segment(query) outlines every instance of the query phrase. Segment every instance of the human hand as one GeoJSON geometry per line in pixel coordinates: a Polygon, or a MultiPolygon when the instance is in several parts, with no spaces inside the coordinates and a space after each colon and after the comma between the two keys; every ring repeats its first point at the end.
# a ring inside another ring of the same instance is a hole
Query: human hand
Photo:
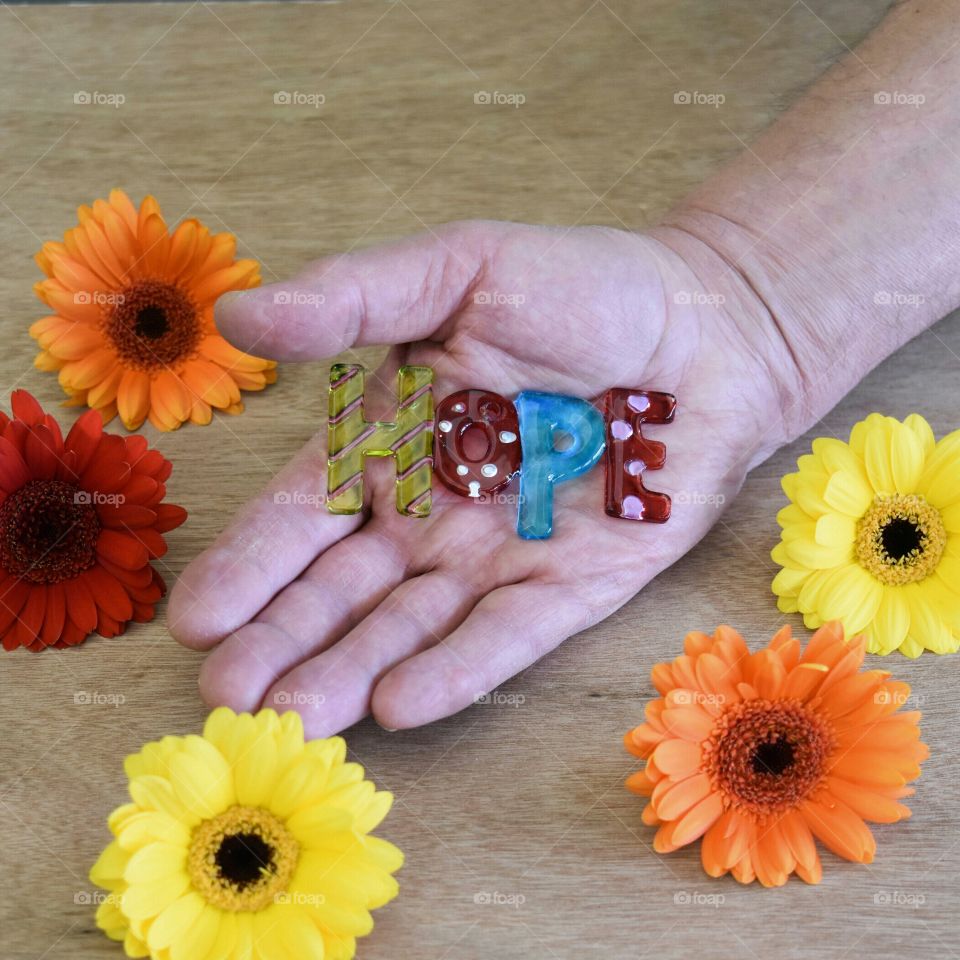
{"type": "Polygon", "coordinates": [[[679,398],[675,423],[645,431],[668,445],[666,467],[650,476],[649,486],[674,495],[673,515],[665,526],[617,519],[604,515],[603,466],[555,490],[555,535],[544,541],[521,540],[515,533],[515,506],[465,500],[434,481],[432,514],[424,520],[400,516],[394,506],[393,463],[366,466],[368,510],[356,516],[332,516],[314,497],[326,484],[325,419],[317,436],[183,573],[170,598],[169,628],[183,644],[210,652],[201,670],[200,689],[207,702],[247,710],[268,706],[297,708],[311,737],[332,734],[369,714],[389,730],[420,725],[456,712],[553,649],[559,642],[606,617],[695,544],[714,523],[751,468],[783,441],[782,404],[793,388],[789,357],[762,308],[718,257],[713,275],[699,278],[663,239],[600,228],[555,229],[487,222],[455,223],[400,243],[315,262],[281,289],[316,295],[276,304],[271,285],[231,296],[218,303],[218,327],[239,348],[282,360],[330,359],[354,346],[397,344],[376,378],[368,376],[367,418],[391,419],[396,366],[403,363],[432,366],[436,400],[465,387],[487,388],[510,398],[523,389],[594,398],[615,386],[667,391],[679,398]],[[305,502],[274,503],[274,492],[309,494],[305,502]],[[475,298],[479,291],[506,296],[475,298]]]}

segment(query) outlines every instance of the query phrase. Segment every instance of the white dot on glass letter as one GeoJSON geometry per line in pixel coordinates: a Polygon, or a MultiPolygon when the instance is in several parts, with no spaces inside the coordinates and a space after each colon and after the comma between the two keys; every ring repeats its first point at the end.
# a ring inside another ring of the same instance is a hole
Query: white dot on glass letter
{"type": "Polygon", "coordinates": [[[483,476],[488,477],[496,476],[498,469],[496,465],[491,463],[488,463],[483,465],[480,472],[483,476]]]}
{"type": "Polygon", "coordinates": [[[515,433],[508,431],[501,431],[499,435],[499,439],[504,443],[511,443],[515,442],[517,438],[515,433]]]}
{"type": "Polygon", "coordinates": [[[452,425],[450,421],[446,420],[442,420],[439,424],[439,429],[444,433],[448,432],[452,429],[452,425]]]}

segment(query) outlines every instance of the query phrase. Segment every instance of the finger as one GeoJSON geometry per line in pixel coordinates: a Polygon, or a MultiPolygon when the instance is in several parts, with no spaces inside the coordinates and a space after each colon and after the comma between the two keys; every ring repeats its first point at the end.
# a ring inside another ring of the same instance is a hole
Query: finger
{"type": "Polygon", "coordinates": [[[371,693],[379,678],[397,664],[438,642],[466,618],[480,594],[479,589],[447,572],[436,570],[404,582],[348,635],[324,652],[296,667],[273,685],[262,704],[275,709],[296,709],[302,716],[306,733],[311,737],[329,736],[363,719],[369,713],[371,693]]]}
{"type": "Polygon", "coordinates": [[[500,587],[482,599],[463,623],[441,642],[401,663],[383,676],[375,686],[371,701],[371,711],[379,724],[392,730],[419,726],[456,713],[553,649],[569,636],[596,622],[597,617],[572,597],[568,586],[528,582],[500,587]]]}
{"type": "Polygon", "coordinates": [[[252,622],[231,633],[207,656],[201,668],[199,680],[201,695],[210,706],[227,705],[236,711],[255,710],[275,681],[299,664],[339,640],[408,576],[410,553],[380,529],[375,518],[362,529],[331,548],[308,567],[302,576],[285,587],[252,622]]]}
{"type": "Polygon", "coordinates": [[[177,641],[196,649],[208,649],[257,614],[280,589],[297,576],[317,555],[365,523],[365,515],[331,515],[323,502],[326,468],[324,443],[314,438],[255,498],[248,502],[215,541],[186,567],[172,590],[168,610],[168,626],[177,641]]]}
{"type": "Polygon", "coordinates": [[[459,309],[484,260],[487,240],[498,231],[498,226],[482,224],[452,224],[392,244],[321,259],[291,280],[225,295],[216,303],[216,322],[221,333],[242,350],[278,359],[299,360],[329,358],[355,346],[415,341],[435,336],[447,319],[459,309]]]}

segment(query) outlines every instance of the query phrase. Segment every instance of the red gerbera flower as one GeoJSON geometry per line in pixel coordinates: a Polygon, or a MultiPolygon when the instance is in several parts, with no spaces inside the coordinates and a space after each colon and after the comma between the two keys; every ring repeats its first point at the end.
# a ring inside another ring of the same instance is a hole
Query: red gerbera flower
{"type": "Polygon", "coordinates": [[[167,552],[163,534],[186,520],[184,508],[162,502],[172,465],[140,435],[124,437],[104,433],[100,413],[91,410],[79,418],[64,439],[57,423],[26,390],[11,394],[12,419],[0,411],[0,641],[7,651],[21,646],[31,650],[78,645],[93,631],[108,638],[123,633],[129,621],[145,622],[153,618],[155,604],[165,593],[164,581],[149,562],[167,552]]]}

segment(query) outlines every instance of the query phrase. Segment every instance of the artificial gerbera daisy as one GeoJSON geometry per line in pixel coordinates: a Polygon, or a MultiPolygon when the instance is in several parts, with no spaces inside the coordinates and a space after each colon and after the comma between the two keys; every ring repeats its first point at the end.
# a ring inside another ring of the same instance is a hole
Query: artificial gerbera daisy
{"type": "Polygon", "coordinates": [[[92,631],[109,638],[125,631],[128,621],[149,621],[165,589],[163,580],[149,562],[167,551],[163,534],[181,524],[187,516],[182,507],[162,502],[172,465],[141,436],[123,437],[104,433],[100,415],[90,410],[78,419],[64,439],[56,421],[23,389],[11,395],[12,419],[0,411],[0,640],[4,649],[76,646],[92,631]]]}
{"type": "Polygon", "coordinates": [[[853,428],[848,443],[829,438],[815,439],[811,453],[798,460],[799,472],[783,477],[783,488],[792,503],[778,513],[783,536],[771,556],[783,568],[772,582],[781,612],[802,612],[807,627],[814,628],[831,619],[841,620],[848,634],[865,633],[869,652],[886,654],[896,650],[915,658],[925,649],[942,654],[960,649],[960,429],[937,442],[928,423],[916,413],[902,421],[873,413],[853,428]]]}
{"type": "Polygon", "coordinates": [[[122,190],[112,190],[109,198],[78,209],[79,226],[66,231],[63,242],[46,242],[35,258],[48,279],[35,284],[37,295],[54,313],[33,323],[29,331],[42,348],[35,362],[38,369],[59,371],[59,381],[73,403],[98,409],[106,422],[118,413],[127,429],[136,429],[147,419],[160,430],[174,430],[186,421],[207,424],[214,408],[233,414],[243,411],[240,389],[259,390],[276,379],[275,363],[245,354],[230,345],[217,331],[213,316],[213,303],[222,293],[256,286],[260,280],[257,262],[235,259],[236,239],[229,233],[213,234],[196,219],[186,219],[171,234],[152,195],[145,198],[138,211],[122,190]]]}
{"type": "Polygon", "coordinates": [[[757,879],[765,886],[782,886],[793,871],[808,883],[818,883],[823,872],[813,838],[842,858],[868,864],[874,857],[875,841],[864,821],[890,823],[911,815],[902,800],[914,792],[906,784],[917,777],[928,750],[919,740],[919,712],[899,712],[909,696],[909,685],[890,680],[887,671],[859,672],[865,653],[862,637],[845,640],[840,623],[829,623],[814,634],[804,652],[785,626],[764,649],[751,655],[739,633],[720,626],[713,635],[690,633],[685,639],[685,655],[654,667],[651,677],[661,697],[646,705],[646,722],[625,735],[626,749],[648,763],[626,781],[629,789],[650,799],[642,814],[645,824],[658,826],[653,845],[660,854],[673,851],[702,837],[701,856],[704,869],[713,877],[730,873],[743,884],[757,879]]]}
{"type": "Polygon", "coordinates": [[[305,742],[300,715],[264,709],[253,716],[219,708],[209,715],[202,736],[167,736],[127,758],[125,766],[132,801],[116,809],[107,821],[114,838],[90,872],[91,881],[111,892],[97,910],[97,922],[110,938],[123,941],[128,956],[163,960],[216,958],[220,960],[343,960],[354,957],[356,940],[372,931],[371,910],[390,902],[399,888],[392,875],[402,864],[402,853],[390,843],[371,834],[391,807],[392,794],[376,790],[359,764],[345,762],[345,742],[339,737],[305,742]]]}

